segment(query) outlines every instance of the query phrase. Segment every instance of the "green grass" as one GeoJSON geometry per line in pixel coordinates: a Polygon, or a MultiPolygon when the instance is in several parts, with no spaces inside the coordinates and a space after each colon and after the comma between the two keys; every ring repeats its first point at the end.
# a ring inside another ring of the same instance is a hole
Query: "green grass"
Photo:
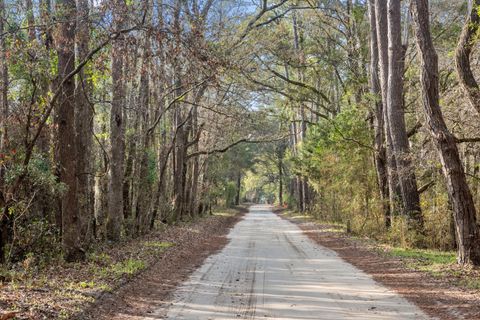
{"type": "Polygon", "coordinates": [[[446,252],[433,250],[415,249],[396,248],[392,248],[389,253],[391,256],[409,259],[416,260],[422,264],[431,265],[439,265],[452,264],[456,262],[456,256],[454,252],[446,252]]]}
{"type": "Polygon", "coordinates": [[[88,253],[87,259],[92,262],[103,265],[106,265],[111,264],[112,259],[108,254],[104,253],[99,253],[93,252],[89,254],[88,253]]]}
{"type": "Polygon", "coordinates": [[[456,254],[453,252],[449,252],[433,250],[400,248],[396,247],[388,251],[388,255],[406,260],[406,266],[412,269],[426,272],[435,277],[442,277],[447,276],[449,268],[448,266],[456,263],[456,254]]]}
{"type": "Polygon", "coordinates": [[[175,244],[171,242],[163,241],[146,241],[148,242],[144,242],[144,244],[146,247],[160,249],[165,249],[174,246],[175,244]]]}
{"type": "Polygon", "coordinates": [[[96,286],[95,282],[94,281],[90,281],[86,282],[87,281],[82,281],[77,284],[78,286],[79,287],[83,289],[90,288],[95,288],[96,286]]]}
{"type": "Polygon", "coordinates": [[[460,281],[460,285],[468,289],[479,290],[480,290],[480,279],[465,279],[460,281]]]}
{"type": "Polygon", "coordinates": [[[133,275],[146,268],[144,261],[133,259],[128,259],[121,262],[115,264],[111,266],[110,271],[117,275],[117,276],[128,275],[133,275]]]}

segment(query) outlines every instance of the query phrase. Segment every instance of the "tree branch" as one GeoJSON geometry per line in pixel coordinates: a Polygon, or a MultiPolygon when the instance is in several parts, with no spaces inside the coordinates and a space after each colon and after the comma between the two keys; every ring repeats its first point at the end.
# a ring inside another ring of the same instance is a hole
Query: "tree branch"
{"type": "Polygon", "coordinates": [[[409,138],[415,135],[423,125],[421,122],[417,122],[407,133],[408,138],[409,138]]]}
{"type": "Polygon", "coordinates": [[[429,182],[424,185],[418,189],[418,193],[421,194],[426,191],[432,186],[435,185],[435,181],[433,180],[429,182]]]}
{"type": "Polygon", "coordinates": [[[456,142],[459,143],[467,143],[476,142],[480,142],[480,137],[464,138],[459,138],[455,137],[456,142]]]}
{"type": "Polygon", "coordinates": [[[283,137],[271,139],[261,140],[249,140],[249,138],[243,138],[234,142],[227,146],[223,148],[210,150],[206,150],[198,151],[188,155],[187,159],[198,156],[203,155],[210,155],[220,153],[224,153],[228,151],[230,149],[242,143],[256,144],[273,142],[280,141],[284,140],[290,136],[291,135],[288,135],[283,137]]]}

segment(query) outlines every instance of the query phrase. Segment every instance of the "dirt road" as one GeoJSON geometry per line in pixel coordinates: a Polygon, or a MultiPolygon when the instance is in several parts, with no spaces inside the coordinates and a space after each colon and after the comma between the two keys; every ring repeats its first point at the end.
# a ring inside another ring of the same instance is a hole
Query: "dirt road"
{"type": "MultiPolygon", "coordinates": [[[[317,245],[307,238],[297,226],[277,216],[266,206],[254,206],[241,222],[236,225],[229,235],[230,243],[219,253],[212,256],[176,291],[173,303],[167,312],[166,318],[178,320],[185,319],[336,319],[428,319],[420,310],[401,297],[375,282],[366,274],[339,258],[335,252],[317,245]]],[[[165,313],[164,309],[154,313],[148,319],[158,319],[160,315],[165,313]]]]}

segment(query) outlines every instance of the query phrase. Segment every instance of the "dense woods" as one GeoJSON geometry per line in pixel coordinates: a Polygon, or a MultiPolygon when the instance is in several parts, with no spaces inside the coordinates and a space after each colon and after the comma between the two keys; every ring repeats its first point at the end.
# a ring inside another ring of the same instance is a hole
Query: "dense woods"
{"type": "Polygon", "coordinates": [[[457,251],[459,265],[480,265],[480,233],[477,222],[480,205],[480,151],[478,61],[479,2],[462,0],[317,0],[239,1],[217,0],[37,0],[0,0],[0,263],[7,269],[33,255],[42,263],[61,257],[67,261],[82,261],[92,247],[143,235],[160,225],[195,219],[210,212],[214,206],[232,206],[244,201],[277,203],[315,216],[320,219],[345,224],[350,232],[401,246],[457,251]]]}

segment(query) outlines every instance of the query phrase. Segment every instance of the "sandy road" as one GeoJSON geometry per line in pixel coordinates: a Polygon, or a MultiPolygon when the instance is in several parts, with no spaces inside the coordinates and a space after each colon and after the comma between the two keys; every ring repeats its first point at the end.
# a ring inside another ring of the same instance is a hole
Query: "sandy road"
{"type": "Polygon", "coordinates": [[[167,319],[177,320],[188,319],[289,319],[428,319],[421,311],[401,297],[373,281],[369,276],[341,259],[332,251],[317,245],[308,239],[297,226],[274,215],[267,206],[254,206],[242,221],[233,228],[229,235],[230,242],[220,253],[213,255],[176,291],[173,303],[168,311],[167,319]]]}

